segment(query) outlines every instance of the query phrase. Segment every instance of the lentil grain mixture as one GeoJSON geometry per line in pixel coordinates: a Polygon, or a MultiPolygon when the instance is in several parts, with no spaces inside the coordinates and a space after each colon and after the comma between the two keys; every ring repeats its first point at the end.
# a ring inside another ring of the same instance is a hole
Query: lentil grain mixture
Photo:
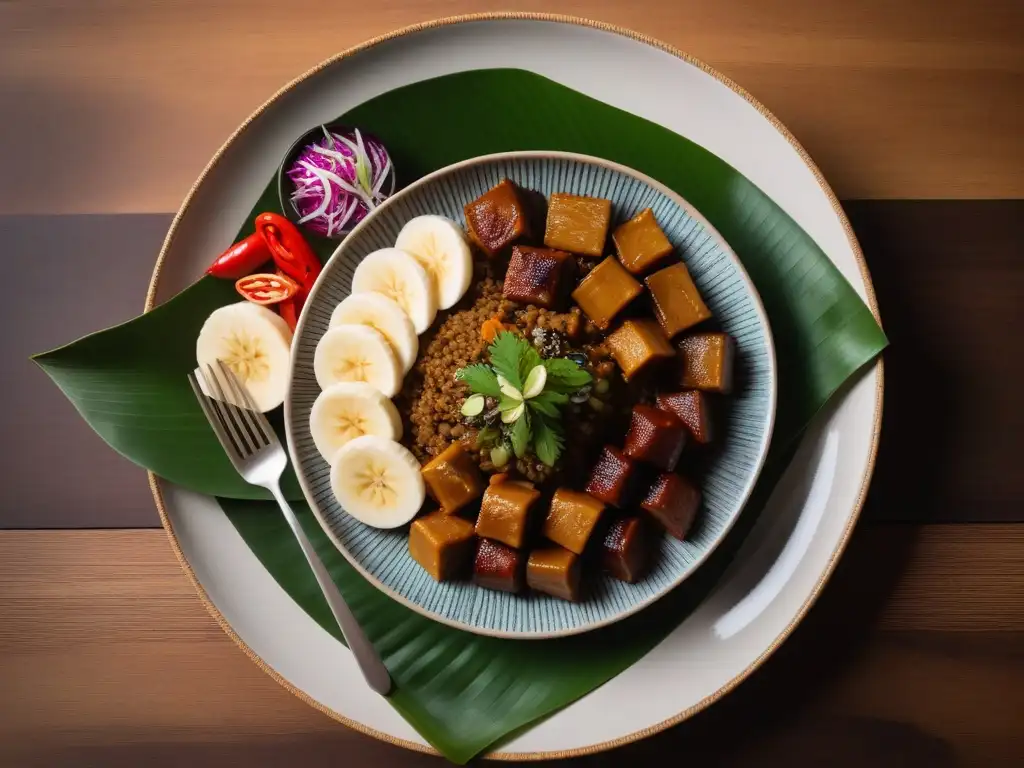
{"type": "Polygon", "coordinates": [[[454,375],[461,368],[485,360],[488,343],[480,333],[485,322],[495,317],[508,327],[518,330],[537,347],[543,356],[579,355],[595,378],[594,395],[582,402],[569,404],[567,415],[566,451],[558,468],[548,467],[531,456],[516,460],[513,467],[502,467],[538,484],[547,481],[562,467],[571,475],[574,468],[587,462],[595,441],[608,426],[616,424],[622,392],[613,383],[612,375],[617,368],[599,333],[575,305],[568,312],[557,312],[530,305],[520,305],[502,297],[502,280],[494,278],[490,261],[475,264],[476,280],[461,302],[447,312],[423,339],[417,361],[396,401],[404,423],[405,443],[421,463],[425,463],[459,439],[485,472],[496,472],[487,452],[476,448],[476,429],[465,424],[460,409],[470,389],[454,375]]]}
{"type": "Polygon", "coordinates": [[[487,275],[471,287],[465,298],[453,308],[421,347],[418,359],[397,400],[404,422],[406,441],[416,457],[423,463],[444,450],[452,440],[466,438],[467,429],[462,423],[460,408],[468,392],[466,385],[455,378],[456,370],[482,360],[488,345],[481,336],[480,328],[488,318],[508,312],[511,304],[502,298],[501,283],[487,275]]]}

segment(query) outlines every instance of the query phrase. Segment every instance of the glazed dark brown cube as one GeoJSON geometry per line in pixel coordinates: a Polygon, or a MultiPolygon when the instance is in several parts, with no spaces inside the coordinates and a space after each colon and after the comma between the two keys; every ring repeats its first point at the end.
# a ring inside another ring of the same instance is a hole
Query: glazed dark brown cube
{"type": "Polygon", "coordinates": [[[559,488],[554,494],[551,500],[548,514],[543,525],[543,535],[551,541],[577,554],[582,554],[605,509],[605,504],[590,495],[565,488],[559,488]]]}
{"type": "Polygon", "coordinates": [[[728,334],[713,332],[689,335],[682,338],[678,345],[681,354],[679,383],[682,387],[727,394],[732,391],[735,348],[733,340],[728,334]]]}
{"type": "Polygon", "coordinates": [[[442,511],[447,514],[454,514],[473,502],[483,494],[485,487],[484,480],[478,465],[460,442],[454,441],[446,449],[423,466],[421,472],[429,494],[440,506],[442,511]]]}
{"type": "Polygon", "coordinates": [[[652,542],[650,538],[647,525],[642,517],[630,517],[616,520],[608,531],[603,542],[602,557],[602,567],[614,577],[628,583],[634,583],[643,577],[649,567],[652,553],[652,542]]]}
{"type": "Polygon", "coordinates": [[[526,554],[518,550],[497,542],[481,538],[477,545],[473,569],[473,581],[480,586],[485,588],[513,593],[518,592],[524,587],[526,554]]]}
{"type": "Polygon", "coordinates": [[[522,238],[531,236],[531,231],[528,201],[526,195],[513,182],[505,179],[480,197],[464,206],[469,237],[489,256],[493,257],[522,238]]]}
{"type": "Polygon", "coordinates": [[[704,302],[684,263],[677,262],[646,277],[645,282],[650,292],[654,312],[667,337],[671,339],[683,331],[713,316],[704,302]]]}
{"type": "Polygon", "coordinates": [[[604,248],[611,217],[611,200],[580,196],[555,192],[549,199],[544,240],[545,245],[592,257],[601,257],[604,248]]]}
{"type": "Polygon", "coordinates": [[[669,343],[660,326],[655,320],[647,318],[624,320],[621,326],[608,336],[606,340],[607,345],[619,366],[626,381],[630,381],[642,371],[663,361],[675,357],[676,351],[669,343]]]}
{"type": "Polygon", "coordinates": [[[475,529],[478,536],[495,540],[514,548],[522,547],[528,531],[531,509],[541,494],[531,484],[518,481],[507,481],[490,484],[484,495],[475,529]]]}
{"type": "Polygon", "coordinates": [[[693,441],[703,445],[710,443],[713,438],[713,431],[710,410],[709,398],[707,394],[698,390],[682,391],[684,392],[658,394],[656,398],[656,406],[661,409],[674,414],[687,428],[693,441]]]}
{"type": "Polygon", "coordinates": [[[638,404],[633,408],[629,430],[625,439],[624,454],[634,459],[647,462],[665,471],[672,471],[676,466],[686,443],[687,430],[683,423],[673,414],[646,404],[638,404]]]}
{"type": "Polygon", "coordinates": [[[512,254],[505,276],[503,294],[506,299],[525,304],[531,304],[552,310],[562,303],[574,281],[576,270],[576,259],[567,252],[546,248],[537,248],[517,245],[513,247],[512,254]]]}
{"type": "Polygon", "coordinates": [[[584,490],[588,494],[609,505],[620,507],[627,503],[635,471],[635,462],[618,449],[610,445],[603,448],[592,470],[587,484],[584,490]]]}
{"type": "Polygon", "coordinates": [[[411,524],[408,544],[410,556],[427,571],[431,577],[440,582],[463,576],[472,555],[473,524],[459,517],[441,512],[437,512],[417,519],[411,524]]]}
{"type": "Polygon", "coordinates": [[[580,594],[580,558],[575,554],[558,546],[535,550],[531,553],[527,562],[526,574],[527,584],[534,590],[570,601],[578,601],[580,594]]]}
{"type": "Polygon", "coordinates": [[[687,480],[674,473],[663,473],[654,482],[641,505],[672,537],[683,541],[691,528],[700,504],[701,494],[698,488],[687,480]]]}

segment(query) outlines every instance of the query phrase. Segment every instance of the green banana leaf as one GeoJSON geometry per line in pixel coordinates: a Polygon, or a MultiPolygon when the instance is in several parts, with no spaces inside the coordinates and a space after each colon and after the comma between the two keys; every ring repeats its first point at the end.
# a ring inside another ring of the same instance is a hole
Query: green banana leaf
{"type": "MultiPolygon", "coordinates": [[[[691,580],[636,618],[580,637],[526,644],[476,636],[429,621],[390,600],[355,573],[327,539],[304,504],[297,505],[308,533],[397,681],[391,703],[433,745],[455,763],[464,762],[583,695],[630,666],[682,621],[707,593],[755,521],[808,422],[844,384],[886,347],[886,338],[865,305],[814,242],[775,203],[724,161],[672,132],[523,70],[480,70],[425,81],[386,93],[348,112],[340,119],[378,135],[389,148],[404,183],[465,158],[506,150],[559,149],[600,156],[643,171],[683,195],[705,215],[738,253],[761,294],[774,331],[779,368],[779,403],[772,449],[754,494],[729,538],[691,580]]],[[[183,377],[194,365],[194,336],[211,308],[235,299],[225,284],[207,278],[145,316],[36,358],[106,441],[129,458],[182,485],[216,495],[229,518],[275,579],[314,619],[337,636],[337,630],[316,585],[274,504],[248,500],[258,495],[236,479],[202,422],[183,377]]],[[[278,209],[272,180],[252,212],[278,209]]],[[[251,215],[239,234],[251,232],[251,215]]],[[[316,243],[322,255],[331,247],[316,243]]]]}
{"type": "MultiPolygon", "coordinates": [[[[246,499],[270,499],[270,493],[245,483],[233,469],[199,407],[186,376],[196,368],[195,341],[203,322],[215,308],[240,300],[231,281],[205,277],[159,307],[119,326],[92,334],[60,348],[34,356],[33,360],[52,378],[94,430],[116,451],[139,465],[172,482],[208,495],[246,499]]],[[[300,500],[304,497],[291,467],[282,480],[282,490],[289,499],[300,500]]],[[[277,207],[277,192],[262,195],[255,208],[259,212],[277,207]]],[[[276,412],[270,418],[284,441],[283,416],[276,412]]],[[[332,245],[322,242],[315,244],[324,260],[334,250],[332,245]]],[[[244,234],[252,232],[254,215],[247,221],[244,234]]]]}

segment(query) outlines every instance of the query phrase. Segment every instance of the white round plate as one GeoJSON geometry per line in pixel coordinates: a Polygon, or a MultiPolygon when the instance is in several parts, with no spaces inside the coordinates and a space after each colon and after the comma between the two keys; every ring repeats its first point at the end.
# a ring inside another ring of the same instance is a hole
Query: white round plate
{"type": "MultiPolygon", "coordinates": [[[[445,20],[401,31],[342,54],[287,86],[244,124],[214,158],[177,214],[158,262],[148,302],[165,301],[201,276],[209,257],[229,243],[295,136],[377,95],[414,81],[470,69],[523,66],[578,91],[668,127],[722,157],[774,199],[808,232],[878,315],[872,288],[860,250],[834,195],[800,147],[776,119],[737,86],[704,65],[657,42],[597,24],[561,18],[508,14],[445,20]]],[[[840,556],[863,503],[878,443],[882,396],[882,364],[878,363],[817,421],[732,566],[705,602],[648,656],[601,688],[509,741],[496,756],[511,759],[580,755],[635,740],[688,717],[735,687],[785,639],[811,605],[840,556]]],[[[292,692],[353,728],[414,749],[430,750],[418,734],[381,698],[367,689],[350,654],[293,603],[262,567],[213,500],[154,479],[154,495],[181,561],[213,614],[240,646],[292,692]]]]}

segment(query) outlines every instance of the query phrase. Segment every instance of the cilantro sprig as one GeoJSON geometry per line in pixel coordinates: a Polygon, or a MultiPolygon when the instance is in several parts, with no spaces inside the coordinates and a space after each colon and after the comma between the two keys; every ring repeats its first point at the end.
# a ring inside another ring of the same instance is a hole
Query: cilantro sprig
{"type": "Polygon", "coordinates": [[[463,414],[482,418],[488,423],[478,434],[477,445],[506,444],[517,457],[521,458],[531,453],[547,466],[555,466],[564,449],[565,438],[562,420],[563,410],[570,396],[592,382],[591,374],[573,360],[566,358],[542,358],[533,345],[520,335],[502,330],[487,349],[489,363],[479,363],[460,369],[456,374],[457,379],[466,383],[472,393],[463,406],[463,414]],[[493,404],[488,412],[483,409],[488,398],[493,404]]]}

